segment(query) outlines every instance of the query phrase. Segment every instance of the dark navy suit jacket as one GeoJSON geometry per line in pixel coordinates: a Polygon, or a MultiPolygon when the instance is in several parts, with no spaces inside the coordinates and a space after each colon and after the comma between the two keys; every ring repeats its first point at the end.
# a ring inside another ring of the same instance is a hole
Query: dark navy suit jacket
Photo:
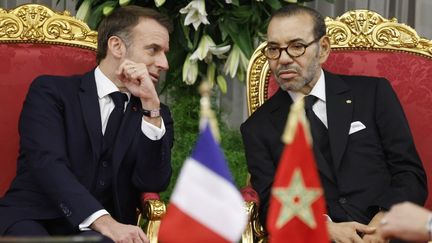
{"type": "MultiPolygon", "coordinates": [[[[427,190],[425,173],[415,147],[405,115],[396,95],[387,80],[380,78],[353,76],[340,76],[325,72],[325,82],[328,129],[333,165],[328,164],[322,155],[314,147],[314,152],[321,182],[324,189],[328,212],[333,221],[355,221],[367,224],[375,214],[379,208],[389,209],[395,203],[405,201],[411,201],[422,205],[427,197],[427,190]],[[351,123],[360,121],[366,128],[349,135],[351,123]]],[[[260,214],[261,223],[265,223],[271,187],[275,173],[284,145],[281,140],[288,114],[289,108],[293,101],[288,93],[280,89],[277,93],[262,105],[241,127],[247,162],[253,188],[258,192],[261,201],[260,214]]]]}
{"type": "MultiPolygon", "coordinates": [[[[42,76],[34,80],[27,95],[19,121],[20,147],[17,169],[17,174],[5,196],[0,201],[0,234],[4,233],[8,226],[19,220],[26,219],[51,219],[65,217],[75,228],[94,212],[104,208],[93,194],[100,161],[103,137],[102,133],[100,112],[94,74],[94,70],[81,76],[64,77],[50,76],[42,76]]],[[[139,204],[139,196],[141,192],[161,192],[167,187],[172,172],[170,159],[173,142],[173,122],[168,107],[161,103],[161,112],[167,131],[160,141],[151,141],[141,131],[142,114],[140,110],[141,104],[139,98],[131,96],[114,146],[111,167],[113,176],[112,181],[112,195],[114,202],[114,212],[110,212],[118,221],[135,225],[136,209],[139,204]]]]}

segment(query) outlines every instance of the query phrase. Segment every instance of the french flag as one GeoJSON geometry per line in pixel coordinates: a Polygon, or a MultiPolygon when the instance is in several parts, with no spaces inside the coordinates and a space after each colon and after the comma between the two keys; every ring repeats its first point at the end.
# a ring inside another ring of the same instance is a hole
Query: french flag
{"type": "Polygon", "coordinates": [[[162,220],[159,233],[159,242],[163,243],[182,242],[216,243],[219,242],[237,242],[240,238],[245,228],[247,222],[247,218],[243,200],[241,195],[235,185],[221,149],[215,140],[212,133],[208,122],[206,122],[204,128],[201,132],[194,150],[192,154],[185,162],[176,183],[167,212],[162,220]]]}

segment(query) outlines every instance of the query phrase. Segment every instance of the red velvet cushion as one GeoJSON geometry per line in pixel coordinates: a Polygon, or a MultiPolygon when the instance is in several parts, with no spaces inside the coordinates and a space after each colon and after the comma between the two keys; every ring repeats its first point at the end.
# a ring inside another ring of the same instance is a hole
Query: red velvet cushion
{"type": "Polygon", "coordinates": [[[241,194],[243,198],[246,202],[253,202],[257,204],[259,208],[259,198],[257,193],[251,186],[247,186],[241,189],[241,194]]]}
{"type": "Polygon", "coordinates": [[[1,158],[0,167],[0,196],[4,194],[16,172],[16,163],[18,152],[18,145],[19,141],[18,132],[18,118],[22,108],[22,105],[30,83],[36,77],[43,74],[62,75],[80,74],[90,70],[96,66],[96,53],[90,50],[73,47],[57,45],[31,44],[7,44],[1,43],[0,48],[0,109],[1,113],[0,120],[0,154],[1,158]]]}

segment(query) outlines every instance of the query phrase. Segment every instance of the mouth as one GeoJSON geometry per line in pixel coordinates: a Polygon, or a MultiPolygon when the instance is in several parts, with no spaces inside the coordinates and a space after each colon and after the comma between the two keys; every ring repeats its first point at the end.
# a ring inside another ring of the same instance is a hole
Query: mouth
{"type": "Polygon", "coordinates": [[[284,79],[291,79],[297,76],[298,76],[298,72],[292,69],[287,69],[289,70],[282,70],[277,73],[279,78],[284,79]]]}
{"type": "Polygon", "coordinates": [[[150,73],[150,76],[153,83],[156,84],[158,83],[159,75],[154,73],[150,73]]]}

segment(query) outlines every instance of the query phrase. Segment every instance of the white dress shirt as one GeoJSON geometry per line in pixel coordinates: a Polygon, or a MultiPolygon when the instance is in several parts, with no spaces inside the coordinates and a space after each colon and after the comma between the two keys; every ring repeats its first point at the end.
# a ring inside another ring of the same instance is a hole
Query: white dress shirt
{"type": "MultiPolygon", "coordinates": [[[[101,116],[102,134],[106,133],[105,132],[109,117],[115,106],[109,94],[113,92],[119,91],[116,85],[103,74],[98,66],[95,70],[95,78],[97,90],[99,101],[100,112],[101,116]]],[[[158,140],[162,138],[166,131],[162,117],[161,126],[160,128],[142,119],[141,127],[142,133],[152,140],[158,140]]],[[[80,225],[79,223],[79,229],[82,231],[90,230],[89,226],[98,218],[109,213],[104,209],[97,211],[84,220],[80,225]]],[[[130,100],[131,94],[127,92],[124,93],[128,96],[128,100],[125,104],[124,110],[126,108],[127,104],[130,100]]]]}
{"type": "MultiPolygon", "coordinates": [[[[319,78],[317,82],[309,94],[309,95],[313,95],[318,98],[318,99],[314,105],[313,105],[312,109],[317,117],[322,121],[324,125],[328,128],[327,116],[326,109],[326,103],[325,82],[325,78],[323,70],[321,68],[321,73],[319,78]]],[[[296,102],[301,99],[305,96],[304,94],[300,92],[288,91],[289,94],[294,102],[296,102]]]]}

